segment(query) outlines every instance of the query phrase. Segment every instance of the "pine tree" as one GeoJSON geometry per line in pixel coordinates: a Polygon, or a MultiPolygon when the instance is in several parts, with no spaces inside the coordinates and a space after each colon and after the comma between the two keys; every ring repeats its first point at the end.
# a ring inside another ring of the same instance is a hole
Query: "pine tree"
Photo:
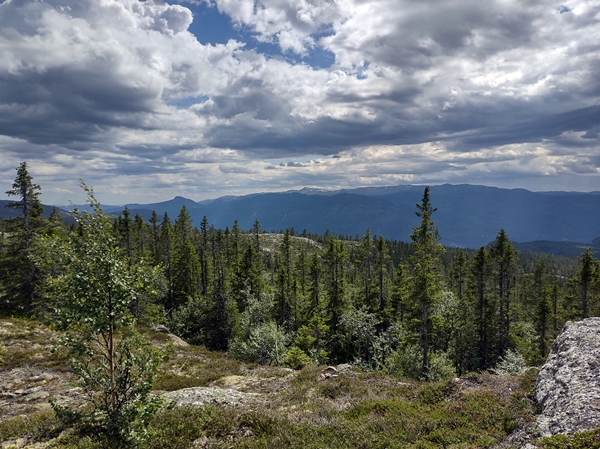
{"type": "Polygon", "coordinates": [[[374,243],[369,227],[365,233],[359,244],[358,251],[358,261],[362,269],[362,285],[363,295],[362,300],[357,304],[357,308],[364,304],[367,305],[370,312],[374,312],[378,309],[378,305],[376,303],[377,296],[372,293],[374,284],[373,275],[374,243]]]}
{"type": "Polygon", "coordinates": [[[163,303],[166,313],[170,316],[174,310],[174,301],[173,260],[173,230],[171,222],[167,212],[165,212],[160,228],[160,234],[158,252],[158,256],[164,272],[166,283],[166,293],[163,299],[163,303]]]}
{"type": "Polygon", "coordinates": [[[393,289],[391,300],[391,316],[400,323],[404,322],[407,309],[407,305],[409,294],[409,284],[410,282],[408,274],[408,270],[405,264],[400,263],[397,268],[394,275],[392,287],[393,289]]]}
{"type": "Polygon", "coordinates": [[[578,259],[580,267],[576,277],[579,285],[579,295],[583,319],[590,317],[590,301],[595,287],[598,283],[598,279],[600,274],[600,265],[589,248],[586,248],[583,254],[578,259]]]}
{"type": "Polygon", "coordinates": [[[26,162],[22,162],[17,169],[17,175],[12,185],[12,189],[6,192],[8,196],[18,197],[17,201],[10,202],[7,207],[20,211],[20,216],[9,219],[7,223],[7,230],[8,234],[5,251],[0,262],[0,274],[4,292],[2,299],[3,305],[12,311],[31,313],[36,302],[36,291],[41,279],[41,274],[34,262],[36,238],[40,235],[43,225],[42,214],[43,208],[39,199],[41,192],[40,186],[32,182],[32,177],[28,172],[26,162]]]}
{"type": "Polygon", "coordinates": [[[510,343],[509,339],[510,335],[511,313],[511,298],[513,291],[513,283],[516,268],[517,254],[504,229],[501,229],[493,244],[490,247],[490,255],[492,259],[496,276],[496,293],[498,300],[499,326],[498,325],[499,338],[499,351],[502,356],[509,349],[510,343]]]}
{"type": "Polygon", "coordinates": [[[192,242],[192,222],[186,207],[183,205],[174,226],[172,273],[173,283],[173,300],[175,309],[180,307],[189,300],[199,297],[201,291],[200,287],[201,281],[200,276],[201,266],[198,254],[192,242]]]}
{"type": "Polygon", "coordinates": [[[464,252],[461,248],[458,254],[452,265],[450,276],[450,284],[453,291],[459,300],[462,300],[465,295],[465,291],[468,268],[467,260],[464,252]]]}
{"type": "Polygon", "coordinates": [[[384,238],[380,235],[375,245],[375,250],[376,254],[375,259],[375,270],[377,281],[378,309],[378,317],[381,323],[380,330],[385,330],[391,325],[391,316],[388,303],[387,278],[387,266],[390,260],[386,242],[384,238]]]}
{"type": "Polygon", "coordinates": [[[134,226],[135,254],[135,258],[136,262],[137,262],[146,257],[146,252],[147,248],[146,243],[146,228],[147,226],[142,217],[137,213],[134,218],[134,226]]]}
{"type": "MultiPolygon", "coordinates": [[[[339,327],[341,318],[346,308],[346,281],[345,277],[346,267],[349,258],[347,248],[344,242],[338,239],[334,236],[330,236],[328,247],[323,257],[324,261],[325,289],[327,296],[326,310],[327,324],[332,335],[336,335],[339,327]]],[[[331,352],[334,357],[339,355],[340,347],[334,347],[331,352]]]]}
{"type": "Polygon", "coordinates": [[[149,219],[152,229],[152,241],[151,239],[152,245],[151,250],[154,263],[158,264],[160,261],[159,251],[160,227],[160,222],[157,214],[155,210],[153,210],[150,220],[149,219]]]}
{"type": "Polygon", "coordinates": [[[290,229],[287,228],[282,240],[280,247],[280,254],[282,262],[278,271],[279,294],[277,295],[276,310],[277,321],[278,325],[282,326],[289,331],[295,326],[294,313],[296,302],[293,286],[295,281],[294,271],[292,242],[290,229]]]}
{"type": "Polygon", "coordinates": [[[416,205],[418,210],[416,214],[421,220],[420,226],[414,228],[411,237],[414,252],[410,259],[413,271],[413,280],[411,292],[411,298],[418,307],[420,314],[418,318],[420,322],[420,344],[422,355],[421,373],[423,378],[428,379],[429,375],[429,359],[431,332],[430,314],[432,307],[439,299],[441,291],[441,256],[444,250],[439,241],[439,233],[431,218],[432,214],[437,210],[430,204],[429,189],[428,185],[424,191],[421,203],[416,205]]]}
{"type": "Polygon", "coordinates": [[[474,305],[477,328],[478,343],[477,357],[479,370],[485,370],[495,365],[496,359],[494,353],[497,317],[494,303],[492,298],[493,286],[491,279],[493,273],[489,254],[482,246],[474,256],[470,269],[468,284],[468,289],[474,305]]]}
{"type": "Polygon", "coordinates": [[[120,235],[122,248],[125,248],[128,260],[130,267],[133,263],[132,233],[133,223],[131,217],[131,213],[127,206],[126,206],[122,213],[117,221],[117,231],[120,235]]]}
{"type": "Polygon", "coordinates": [[[212,266],[214,271],[213,284],[211,290],[211,302],[209,308],[209,325],[205,332],[207,336],[207,346],[212,349],[219,350],[227,350],[229,340],[232,334],[234,326],[235,310],[235,306],[232,306],[227,294],[228,284],[226,261],[227,247],[224,234],[221,230],[213,232],[213,243],[212,247],[213,259],[212,266]]]}
{"type": "Polygon", "coordinates": [[[210,283],[208,253],[209,239],[208,234],[209,228],[209,224],[208,220],[205,215],[200,225],[200,232],[201,236],[199,256],[200,260],[201,278],[201,293],[205,298],[208,294],[209,286],[210,283]]]}
{"type": "Polygon", "coordinates": [[[546,357],[548,350],[548,337],[547,333],[551,316],[551,310],[548,295],[549,291],[547,283],[546,267],[543,259],[539,259],[536,264],[533,279],[533,291],[535,302],[535,317],[536,329],[539,340],[539,357],[541,361],[546,357]]]}

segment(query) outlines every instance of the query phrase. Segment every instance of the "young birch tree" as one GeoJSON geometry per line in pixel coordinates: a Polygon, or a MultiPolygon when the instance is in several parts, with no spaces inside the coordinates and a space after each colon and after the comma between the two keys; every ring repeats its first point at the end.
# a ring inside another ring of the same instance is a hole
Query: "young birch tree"
{"type": "Polygon", "coordinates": [[[63,342],[68,348],[73,371],[78,377],[90,406],[86,412],[68,410],[55,404],[54,408],[60,416],[76,420],[80,428],[103,440],[106,447],[125,447],[138,446],[145,438],[146,425],[161,403],[149,394],[164,354],[136,333],[130,307],[140,293],[154,284],[156,271],[139,264],[130,265],[127,257],[114,234],[111,217],[104,215],[91,190],[82,183],[94,212],[76,214],[80,227],[80,234],[72,233],[65,240],[60,238],[49,242],[54,248],[54,255],[64,267],[64,272],[53,282],[58,306],[56,312],[59,329],[66,331],[63,342]]]}

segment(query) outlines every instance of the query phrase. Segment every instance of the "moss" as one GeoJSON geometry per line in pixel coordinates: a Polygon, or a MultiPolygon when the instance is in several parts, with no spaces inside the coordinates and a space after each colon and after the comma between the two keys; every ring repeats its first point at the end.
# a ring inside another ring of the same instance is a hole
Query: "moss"
{"type": "Polygon", "coordinates": [[[592,431],[581,432],[571,435],[564,435],[560,434],[545,438],[540,439],[537,444],[540,449],[600,449],[600,426],[598,428],[592,431]]]}

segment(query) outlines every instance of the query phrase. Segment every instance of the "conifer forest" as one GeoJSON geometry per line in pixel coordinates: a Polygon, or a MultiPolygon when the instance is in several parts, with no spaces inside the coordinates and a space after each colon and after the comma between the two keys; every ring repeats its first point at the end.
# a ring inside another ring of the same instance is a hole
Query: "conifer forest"
{"type": "MultiPolygon", "coordinates": [[[[108,317],[150,327],[162,324],[181,338],[245,361],[298,368],[312,364],[350,363],[365,370],[384,370],[407,377],[432,380],[492,369],[510,357],[523,357],[523,365],[539,365],[546,358],[552,342],[566,321],[600,314],[600,265],[589,248],[576,258],[516,252],[508,234],[501,228],[493,242],[476,250],[442,247],[435,223],[437,206],[427,186],[413,212],[421,219],[407,242],[391,241],[366,229],[362,236],[318,235],[293,229],[265,230],[257,219],[252,229],[241,229],[236,221],[224,229],[215,229],[207,216],[195,227],[184,205],[176,217],[154,215],[148,222],[126,209],[118,216],[104,215],[91,190],[84,185],[93,211],[73,211],[73,221],[64,220],[56,210],[47,218],[42,218],[41,191],[22,162],[12,187],[7,192],[18,215],[1,223],[0,258],[0,300],[3,314],[36,317],[59,326],[103,315],[90,305],[102,294],[112,300],[108,317]]],[[[159,363],[155,355],[148,353],[146,363],[159,363]]],[[[118,323],[111,321],[105,327],[112,330],[118,323]]]]}

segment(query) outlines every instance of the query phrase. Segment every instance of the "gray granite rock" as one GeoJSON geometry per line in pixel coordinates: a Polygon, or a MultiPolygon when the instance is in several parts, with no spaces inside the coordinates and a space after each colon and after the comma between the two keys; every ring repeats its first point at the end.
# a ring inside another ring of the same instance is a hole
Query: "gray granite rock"
{"type": "Polygon", "coordinates": [[[541,370],[536,385],[536,400],[543,410],[536,420],[544,437],[560,433],[567,434],[587,430],[591,430],[600,425],[600,318],[589,318],[582,321],[566,323],[561,333],[554,341],[550,355],[541,370]]]}
{"type": "Polygon", "coordinates": [[[187,406],[198,407],[207,404],[214,404],[234,406],[242,403],[248,400],[260,396],[256,393],[248,393],[239,391],[232,389],[226,389],[215,387],[192,387],[178,390],[166,393],[163,397],[168,401],[173,401],[178,406],[187,406]]]}

